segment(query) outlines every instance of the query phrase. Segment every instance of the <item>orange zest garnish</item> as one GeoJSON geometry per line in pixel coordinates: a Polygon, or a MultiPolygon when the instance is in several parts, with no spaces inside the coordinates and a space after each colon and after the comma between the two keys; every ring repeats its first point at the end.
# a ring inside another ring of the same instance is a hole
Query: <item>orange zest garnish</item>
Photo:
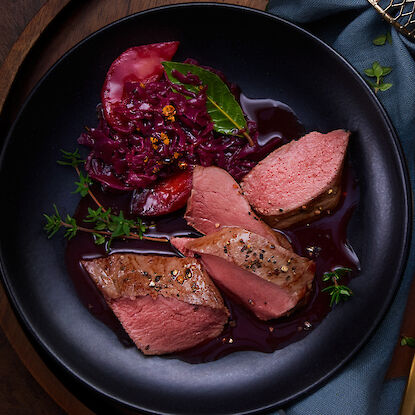
{"type": "Polygon", "coordinates": [[[162,111],[164,116],[168,117],[172,116],[176,114],[176,110],[174,106],[172,105],[167,105],[163,107],[162,111]]]}
{"type": "Polygon", "coordinates": [[[170,141],[167,134],[163,132],[160,135],[161,140],[162,140],[165,145],[169,145],[170,141]]]}

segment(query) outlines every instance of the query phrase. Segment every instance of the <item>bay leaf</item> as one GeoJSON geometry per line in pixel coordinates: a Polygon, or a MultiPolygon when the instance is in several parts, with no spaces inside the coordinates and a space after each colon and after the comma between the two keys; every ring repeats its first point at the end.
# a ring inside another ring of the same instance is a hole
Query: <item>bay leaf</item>
{"type": "MultiPolygon", "coordinates": [[[[190,72],[198,77],[203,85],[207,87],[206,93],[207,95],[207,110],[213,122],[215,131],[229,135],[236,135],[238,131],[247,127],[247,123],[242,110],[240,106],[226,84],[215,73],[195,65],[176,62],[166,61],[162,63],[169,80],[174,83],[182,85],[187,89],[193,92],[198,92],[197,86],[188,84],[184,84],[173,76],[173,71],[175,70],[186,76],[190,72]]],[[[244,135],[248,140],[250,145],[254,145],[251,138],[245,131],[244,135]]]]}

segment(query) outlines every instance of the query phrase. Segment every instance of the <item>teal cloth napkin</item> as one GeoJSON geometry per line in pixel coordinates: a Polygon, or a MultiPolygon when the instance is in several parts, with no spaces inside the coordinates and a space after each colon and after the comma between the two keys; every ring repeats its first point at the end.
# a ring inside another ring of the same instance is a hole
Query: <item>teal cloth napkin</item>
{"type": "MultiPolygon", "coordinates": [[[[269,0],[267,11],[292,22],[308,30],[327,43],[348,60],[365,79],[369,79],[363,72],[376,61],[383,66],[392,67],[392,72],[386,76],[384,82],[393,84],[389,90],[378,92],[378,96],[393,123],[404,150],[410,174],[413,190],[415,181],[415,43],[408,40],[388,24],[383,19],[366,0],[269,0]],[[390,31],[392,41],[379,46],[373,45],[373,40],[390,31]]],[[[393,415],[399,412],[400,404],[406,382],[405,378],[385,382],[384,378],[390,362],[395,345],[400,333],[400,328],[408,293],[415,271],[415,256],[414,241],[412,241],[407,267],[397,295],[389,311],[368,344],[329,382],[317,391],[285,409],[288,415],[393,415]]]]}

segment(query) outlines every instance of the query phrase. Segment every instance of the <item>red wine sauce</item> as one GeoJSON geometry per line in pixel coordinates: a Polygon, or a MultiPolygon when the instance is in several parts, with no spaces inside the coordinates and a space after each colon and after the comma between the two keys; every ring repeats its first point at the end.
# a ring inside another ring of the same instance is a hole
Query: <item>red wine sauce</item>
{"type": "MultiPolygon", "coordinates": [[[[223,293],[223,297],[231,315],[229,322],[220,336],[194,348],[168,356],[192,363],[201,363],[215,360],[233,352],[245,350],[270,352],[283,347],[302,338],[317,326],[330,311],[329,294],[320,291],[329,284],[322,281],[322,274],[338,266],[348,267],[355,271],[359,269],[359,261],[347,241],[346,234],[348,221],[358,200],[358,188],[351,167],[346,163],[343,175],[342,197],[336,210],[324,215],[316,221],[295,226],[283,232],[290,239],[296,253],[313,259],[316,263],[316,274],[311,293],[306,304],[294,311],[290,316],[267,322],[261,321],[223,293]]],[[[81,301],[94,316],[111,328],[126,347],[134,346],[132,342],[92,281],[80,263],[81,259],[90,259],[118,252],[127,252],[143,254],[178,255],[177,251],[168,243],[140,240],[114,240],[109,250],[104,246],[96,246],[90,234],[80,232],[77,236],[68,242],[66,252],[66,265],[81,301]]],[[[249,99],[241,95],[241,105],[249,117],[257,122],[262,146],[271,138],[277,136],[281,138],[281,145],[304,134],[304,129],[293,111],[284,104],[276,101],[249,99]]],[[[199,234],[187,224],[183,217],[184,209],[169,215],[155,218],[146,234],[150,236],[198,236],[199,234]]],[[[105,207],[111,207],[114,212],[120,211],[129,212],[131,193],[103,190],[100,186],[94,185],[93,192],[105,207]]],[[[74,216],[79,222],[87,215],[88,207],[96,208],[90,197],[84,197],[80,202],[74,216]]]]}

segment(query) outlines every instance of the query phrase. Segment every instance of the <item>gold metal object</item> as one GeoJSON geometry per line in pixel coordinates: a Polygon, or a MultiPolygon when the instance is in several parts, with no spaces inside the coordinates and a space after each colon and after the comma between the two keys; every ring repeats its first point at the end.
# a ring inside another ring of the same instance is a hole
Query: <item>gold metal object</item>
{"type": "Polygon", "coordinates": [[[402,402],[400,411],[400,415],[415,415],[415,355],[414,355],[408,379],[408,383],[407,383],[402,402]]]}
{"type": "Polygon", "coordinates": [[[382,15],[385,20],[391,24],[404,35],[411,39],[415,39],[415,0],[368,0],[369,3],[382,15]]]}

